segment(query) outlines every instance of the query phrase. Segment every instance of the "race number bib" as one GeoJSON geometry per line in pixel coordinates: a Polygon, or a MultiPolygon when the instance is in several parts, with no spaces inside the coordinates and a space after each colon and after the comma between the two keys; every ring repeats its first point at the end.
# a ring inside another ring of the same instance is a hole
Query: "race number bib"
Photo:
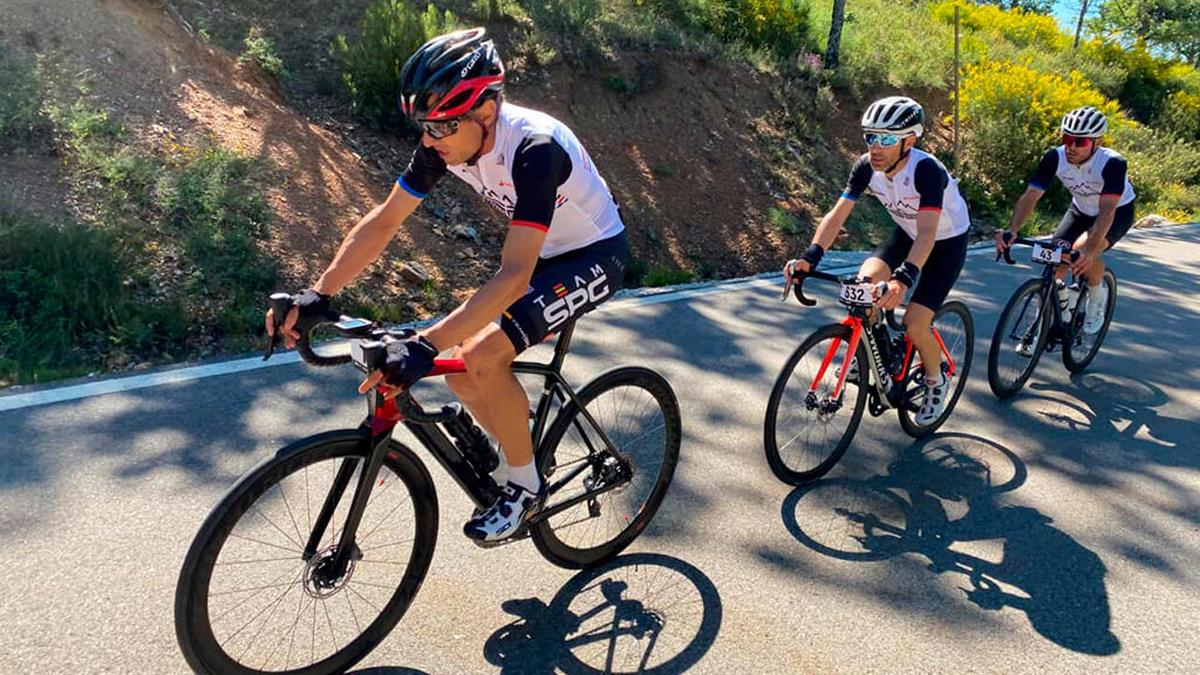
{"type": "Polygon", "coordinates": [[[1051,248],[1046,248],[1039,244],[1034,244],[1032,248],[1032,261],[1036,263],[1045,264],[1058,264],[1062,262],[1062,258],[1063,250],[1057,247],[1051,248]]]}
{"type": "Polygon", "coordinates": [[[873,285],[870,281],[850,284],[843,283],[841,286],[840,301],[844,304],[854,306],[871,306],[874,302],[873,285]]]}

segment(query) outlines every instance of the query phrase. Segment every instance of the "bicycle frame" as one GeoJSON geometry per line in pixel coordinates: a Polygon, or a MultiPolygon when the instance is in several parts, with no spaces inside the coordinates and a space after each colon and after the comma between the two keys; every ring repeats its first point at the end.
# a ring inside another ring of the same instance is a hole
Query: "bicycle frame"
{"type": "MultiPolygon", "coordinates": [[[[868,347],[867,351],[868,367],[875,376],[871,378],[875,393],[885,409],[895,407],[899,402],[899,394],[895,393],[907,377],[915,347],[908,335],[904,333],[905,349],[902,366],[896,374],[889,373],[882,359],[879,347],[871,331],[864,329],[865,308],[852,307],[849,314],[840,324],[851,329],[846,356],[840,369],[837,383],[832,394],[833,399],[840,398],[850,366],[860,342],[865,339],[868,347]]],[[[842,338],[834,338],[810,387],[810,393],[815,394],[820,383],[841,346],[842,338]]],[[[936,328],[930,328],[947,363],[950,375],[956,374],[956,365],[936,328]]],[[[860,366],[860,376],[864,371],[860,366]]]]}
{"type": "MultiPolygon", "coordinates": [[[[1059,304],[1055,291],[1056,270],[1058,266],[1068,264],[1064,262],[1056,265],[1052,264],[1043,264],[1043,270],[1041,274],[1042,283],[1037,295],[1041,300],[1042,309],[1028,330],[1033,331],[1042,321],[1041,312],[1050,307],[1051,317],[1050,332],[1047,339],[1050,345],[1056,344],[1055,340],[1066,342],[1070,341],[1071,324],[1063,321],[1063,311],[1059,304]]],[[[1035,296],[1031,295],[1025,302],[1013,325],[1020,326],[1025,313],[1029,308],[1029,304],[1035,296]]],[[[1014,334],[1008,337],[1012,339],[1024,339],[1029,336],[1018,336],[1014,334]]],[[[1075,306],[1069,309],[1077,310],[1078,300],[1077,296],[1075,306]]]]}
{"type": "MultiPolygon", "coordinates": [[[[499,492],[499,487],[489,473],[477,469],[440,426],[459,415],[459,403],[447,404],[437,416],[427,415],[409,392],[403,393],[404,403],[397,403],[398,397],[387,398],[391,388],[384,385],[376,388],[369,400],[369,415],[359,427],[369,433],[369,449],[367,462],[359,477],[346,521],[336,546],[336,555],[330,574],[335,579],[343,574],[352,556],[360,556],[354,542],[357,529],[386,454],[386,449],[396,424],[402,423],[442,466],[480,509],[491,506],[499,492]],[[414,416],[434,421],[413,420],[414,416]]],[[[538,375],[546,380],[534,414],[534,425],[531,431],[536,457],[541,446],[553,403],[557,400],[563,405],[573,402],[613,456],[619,457],[607,435],[579,400],[575,392],[561,375],[561,366],[573,337],[574,323],[558,335],[554,354],[549,363],[513,361],[513,373],[538,375]]],[[[317,548],[358,465],[358,459],[347,459],[342,465],[318,515],[303,554],[306,561],[317,555],[317,548]]],[[[539,512],[528,523],[535,524],[617,487],[621,483],[613,483],[571,498],[539,512]]],[[[436,359],[434,368],[427,377],[466,373],[466,366],[462,359],[436,359]]],[[[546,488],[547,496],[555,493],[591,466],[594,462],[583,462],[546,488]]],[[[588,434],[581,433],[589,450],[589,458],[596,456],[597,450],[588,434]]]]}

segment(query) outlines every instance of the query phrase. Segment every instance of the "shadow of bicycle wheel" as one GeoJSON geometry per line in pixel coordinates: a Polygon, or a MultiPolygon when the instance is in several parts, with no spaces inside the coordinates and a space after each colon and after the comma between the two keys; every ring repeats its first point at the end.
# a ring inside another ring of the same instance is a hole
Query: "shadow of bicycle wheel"
{"type": "Polygon", "coordinates": [[[722,604],[715,585],[703,572],[682,560],[659,554],[643,553],[621,556],[606,565],[577,574],[563,586],[548,604],[537,597],[504,601],[502,608],[517,619],[496,631],[485,643],[484,654],[488,662],[501,667],[500,672],[533,674],[560,672],[579,674],[635,672],[640,673],[680,673],[697,664],[713,644],[722,622],[722,604]]]}

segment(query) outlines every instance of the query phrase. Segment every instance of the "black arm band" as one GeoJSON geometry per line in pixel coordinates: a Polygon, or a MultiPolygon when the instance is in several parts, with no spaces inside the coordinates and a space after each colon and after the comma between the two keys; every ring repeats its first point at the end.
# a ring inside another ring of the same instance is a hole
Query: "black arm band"
{"type": "Polygon", "coordinates": [[[915,286],[920,275],[920,269],[914,264],[908,261],[904,261],[894,270],[892,278],[902,283],[907,287],[911,289],[915,286]]]}
{"type": "Polygon", "coordinates": [[[824,255],[825,251],[820,245],[814,243],[808,247],[805,252],[801,255],[800,259],[809,263],[812,269],[816,269],[824,255]]]}

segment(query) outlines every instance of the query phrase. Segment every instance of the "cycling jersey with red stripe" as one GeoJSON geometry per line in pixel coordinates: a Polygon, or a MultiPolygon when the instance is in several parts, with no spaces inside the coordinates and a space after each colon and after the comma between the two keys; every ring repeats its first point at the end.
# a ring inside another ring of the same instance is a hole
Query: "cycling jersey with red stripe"
{"type": "Polygon", "coordinates": [[[1045,191],[1056,176],[1073,196],[1072,202],[1081,213],[1088,216],[1099,216],[1099,200],[1102,195],[1118,195],[1118,208],[1134,201],[1136,195],[1128,177],[1127,162],[1122,155],[1106,147],[1099,147],[1091,157],[1082,164],[1074,165],[1067,160],[1064,146],[1049,149],[1042,159],[1035,173],[1028,182],[1029,186],[1045,191]]]}
{"type": "Polygon", "coordinates": [[[508,103],[501,103],[493,148],[472,165],[462,164],[448,167],[436,151],[422,145],[415,150],[410,164],[398,181],[401,187],[422,200],[444,174],[453,173],[481,194],[487,202],[511,218],[513,226],[536,227],[548,233],[540,253],[540,258],[551,258],[615,236],[624,230],[616,202],[586,151],[569,128],[549,115],[508,103]]]}
{"type": "Polygon", "coordinates": [[[939,212],[936,240],[940,241],[961,235],[967,231],[970,225],[968,208],[958,189],[956,181],[936,158],[914,147],[910,152],[907,163],[890,179],[882,172],[873,170],[870,164],[869,154],[863,154],[852,169],[842,197],[855,202],[867,188],[880,201],[899,227],[915,240],[917,236],[917,213],[930,210],[939,212]]]}

